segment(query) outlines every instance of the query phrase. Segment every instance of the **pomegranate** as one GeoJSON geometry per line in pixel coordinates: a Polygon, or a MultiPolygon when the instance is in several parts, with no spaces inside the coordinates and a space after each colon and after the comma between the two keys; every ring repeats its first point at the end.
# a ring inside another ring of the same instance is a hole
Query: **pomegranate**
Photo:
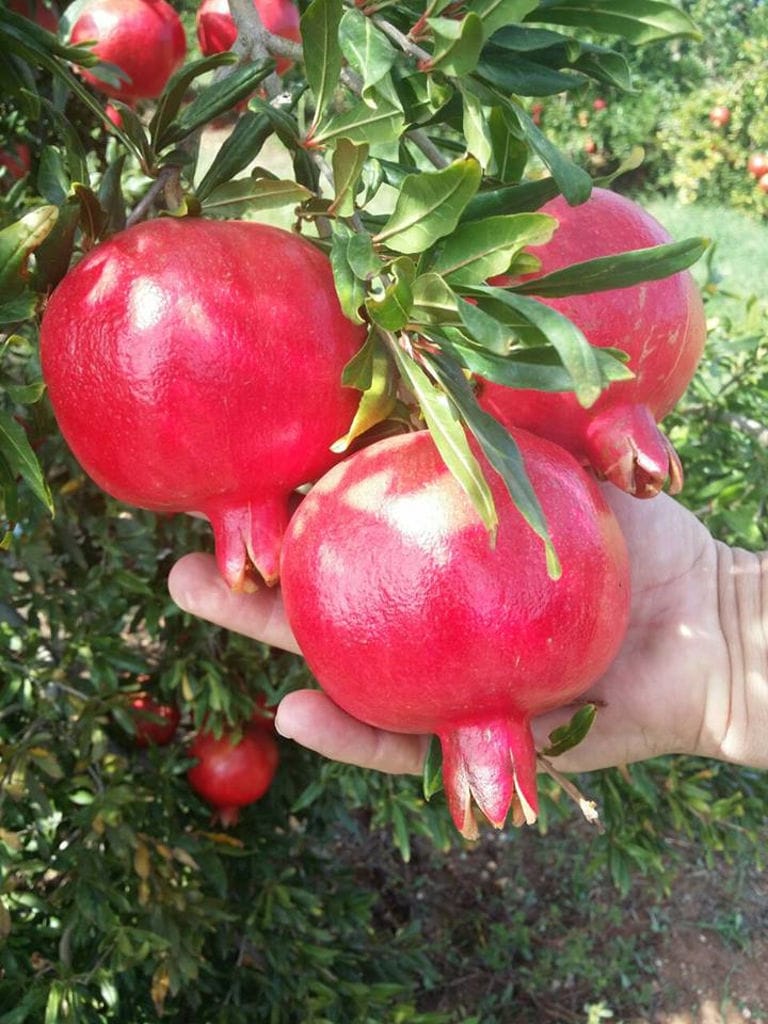
{"type": "Polygon", "coordinates": [[[188,771],[187,778],[190,785],[204,800],[215,808],[217,818],[225,827],[237,824],[240,809],[260,799],[268,790],[273,780],[279,761],[278,743],[272,734],[262,726],[247,725],[239,739],[231,732],[226,731],[218,738],[211,732],[202,730],[197,733],[189,749],[189,755],[198,761],[188,771]]]}
{"type": "MultiPolygon", "coordinates": [[[[540,300],[575,322],[594,346],[619,348],[627,352],[634,379],[611,383],[589,409],[582,408],[572,393],[514,389],[491,382],[480,383],[478,399],[484,408],[506,425],[517,425],[559,443],[621,489],[642,498],[654,496],[669,478],[669,490],[675,494],[682,486],[682,468],[675,450],[656,424],[674,407],[684,392],[701,357],[707,332],[703,302],[691,274],[681,271],[666,278],[598,293],[540,300]]],[[[540,208],[558,219],[559,226],[551,243],[533,250],[542,259],[542,275],[577,262],[666,243],[672,240],[659,223],[632,200],[596,187],[587,202],[572,208],[560,196],[540,208]]],[[[510,283],[509,277],[495,283],[510,283]]]]}
{"type": "Polygon", "coordinates": [[[31,20],[41,27],[54,34],[58,33],[59,15],[56,6],[43,0],[9,0],[8,5],[10,10],[31,20]]]}
{"type": "Polygon", "coordinates": [[[12,140],[5,149],[0,150],[0,181],[6,177],[12,181],[18,181],[29,173],[31,165],[31,154],[29,146],[24,141],[12,140]]]}
{"type": "Polygon", "coordinates": [[[146,693],[141,693],[132,698],[129,703],[129,710],[135,726],[136,731],[134,739],[135,744],[140,747],[146,747],[152,745],[166,745],[171,742],[177,730],[181,717],[178,708],[172,705],[157,702],[146,693]]]}
{"type": "Polygon", "coordinates": [[[596,483],[565,449],[517,429],[514,434],[546,518],[563,573],[557,581],[548,576],[542,545],[514,505],[502,480],[479,455],[495,500],[500,523],[494,544],[462,487],[445,466],[428,431],[405,434],[364,447],[330,471],[312,489],[291,520],[282,551],[282,588],[287,616],[311,670],[327,694],[349,714],[374,726],[402,733],[437,733],[442,745],[444,782],[453,821],[464,836],[477,835],[471,798],[497,828],[514,804],[516,820],[534,821],[537,813],[536,756],[529,722],[532,716],[575,700],[606,668],[620,645],[627,623],[629,592],[628,563],[623,536],[596,483]]]}
{"type": "Polygon", "coordinates": [[[80,69],[81,76],[100,92],[129,104],[159,96],[171,76],[183,63],[186,53],[186,37],[180,17],[167,0],[90,0],[73,25],[70,40],[74,44],[95,42],[94,50],[102,61],[116,64],[128,77],[117,86],[108,84],[86,69],[80,69]]]}
{"type": "Polygon", "coordinates": [[[768,153],[760,152],[754,152],[750,154],[747,163],[747,170],[750,175],[757,179],[761,178],[764,174],[768,173],[768,153]]]}
{"type": "MultiPolygon", "coordinates": [[[[230,12],[228,0],[202,0],[196,15],[196,31],[201,52],[206,56],[229,50],[237,37],[237,28],[230,12]]],[[[296,42],[301,43],[299,11],[295,4],[289,0],[253,0],[255,7],[261,18],[264,27],[270,32],[296,42]]],[[[292,66],[292,61],[285,57],[277,57],[276,62],[276,70],[279,75],[286,73],[292,66]]]]}
{"type": "Polygon", "coordinates": [[[41,362],[52,406],[63,434],[85,471],[106,491],[126,503],[161,512],[200,512],[212,522],[220,571],[232,587],[242,589],[254,567],[269,584],[277,581],[280,545],[293,490],[323,474],[339,457],[329,447],[347,432],[357,406],[357,392],[340,384],[343,368],[364,341],[364,331],[345,318],[337,298],[329,261],[311,242],[281,229],[257,223],[162,218],[130,227],[95,248],[61,281],[49,300],[41,324],[41,362]]]}

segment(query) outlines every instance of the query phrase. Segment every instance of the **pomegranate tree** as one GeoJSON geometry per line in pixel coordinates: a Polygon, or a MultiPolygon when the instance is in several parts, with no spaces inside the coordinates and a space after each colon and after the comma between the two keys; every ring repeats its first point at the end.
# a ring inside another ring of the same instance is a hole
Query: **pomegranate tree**
{"type": "Polygon", "coordinates": [[[339,457],[329,447],[347,432],[357,406],[357,392],[340,384],[343,368],[364,341],[364,332],[344,316],[337,298],[328,260],[312,243],[287,231],[256,223],[163,218],[131,227],[98,246],[64,277],[50,298],[41,323],[41,361],[50,399],[62,433],[86,472],[105,490],[125,503],[161,512],[200,512],[213,524],[219,568],[231,587],[242,588],[254,567],[269,584],[277,580],[280,545],[293,490],[323,474],[339,457]]]}
{"type": "Polygon", "coordinates": [[[516,816],[533,822],[537,813],[536,756],[529,722],[532,716],[573,701],[606,669],[622,640],[627,622],[629,590],[627,557],[623,537],[593,478],[563,448],[519,430],[514,433],[563,568],[559,580],[549,576],[540,540],[527,526],[500,478],[483,459],[500,521],[494,544],[468,497],[443,462],[428,431],[420,431],[381,441],[362,449],[331,470],[312,489],[291,520],[282,551],[282,584],[286,613],[311,670],[330,697],[349,714],[372,725],[397,732],[438,734],[443,749],[443,777],[452,818],[464,836],[476,835],[471,797],[494,825],[500,828],[513,802],[516,816]]]}
{"type": "Polygon", "coordinates": [[[247,725],[239,736],[226,729],[218,738],[213,732],[203,729],[198,732],[190,745],[189,755],[197,761],[188,771],[187,778],[190,785],[205,801],[214,807],[217,819],[226,827],[237,824],[241,808],[255,802],[267,792],[273,780],[279,761],[278,744],[272,733],[260,725],[247,725]]]}
{"type": "MultiPolygon", "coordinates": [[[[228,0],[202,0],[196,15],[196,31],[201,52],[206,56],[229,50],[237,37],[237,28],[230,11],[228,0]]],[[[252,0],[265,28],[270,32],[298,43],[301,42],[299,10],[291,0],[252,0]]],[[[276,61],[276,72],[281,75],[291,68],[293,62],[285,57],[278,57],[276,61]]]]}
{"type": "MultiPolygon", "coordinates": [[[[540,299],[576,323],[593,346],[617,348],[627,352],[634,379],[612,382],[591,407],[583,408],[571,392],[548,392],[510,388],[490,382],[480,383],[479,402],[505,425],[516,425],[556,441],[621,489],[640,497],[654,496],[668,479],[672,494],[682,487],[682,468],[676,452],[657,424],[677,403],[691,379],[703,351],[707,326],[701,296],[689,271],[682,271],[665,278],[597,293],[540,299]]],[[[541,211],[555,217],[560,223],[550,244],[532,250],[541,260],[540,276],[575,263],[666,243],[672,240],[660,224],[631,199],[597,187],[587,202],[571,208],[561,196],[544,205],[541,211]]]]}
{"type": "Polygon", "coordinates": [[[70,40],[74,45],[95,41],[94,50],[101,60],[116,65],[127,77],[117,85],[110,85],[89,70],[80,69],[81,76],[100,92],[129,104],[135,104],[138,100],[155,98],[161,93],[171,76],[183,63],[186,53],[186,37],[180,17],[167,0],[89,0],[72,27],[70,40]]]}

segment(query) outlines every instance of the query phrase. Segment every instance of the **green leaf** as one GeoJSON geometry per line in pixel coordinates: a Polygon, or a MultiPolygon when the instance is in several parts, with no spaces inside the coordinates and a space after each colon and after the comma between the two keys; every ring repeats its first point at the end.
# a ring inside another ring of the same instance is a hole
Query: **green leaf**
{"type": "Polygon", "coordinates": [[[468,205],[460,221],[465,222],[499,214],[525,212],[531,212],[537,210],[546,202],[559,194],[559,189],[554,179],[548,177],[537,180],[485,190],[475,195],[468,205]]]}
{"type": "Polygon", "coordinates": [[[576,746],[585,739],[595,720],[597,712],[597,705],[588,702],[574,714],[568,723],[553,730],[549,735],[549,744],[542,753],[549,758],[559,756],[576,746]]]}
{"type": "Polygon", "coordinates": [[[198,199],[202,202],[218,187],[229,181],[246,168],[255,160],[267,140],[275,132],[272,122],[266,114],[258,113],[248,110],[239,117],[234,128],[218,149],[214,158],[195,190],[198,199]]]}
{"type": "Polygon", "coordinates": [[[365,99],[370,90],[387,76],[398,56],[398,52],[371,19],[355,9],[348,9],[342,17],[339,28],[339,41],[343,54],[351,66],[360,73],[363,80],[363,98],[365,99]]]}
{"type": "Polygon", "coordinates": [[[58,216],[58,208],[49,204],[27,213],[19,220],[0,231],[0,302],[4,304],[20,295],[25,288],[28,259],[33,251],[39,247],[55,226],[58,216]]]}
{"type": "Polygon", "coordinates": [[[477,15],[482,22],[484,35],[486,39],[503,26],[521,21],[538,6],[537,0],[472,0],[467,6],[468,11],[477,15]]]}
{"type": "Polygon", "coordinates": [[[541,539],[544,545],[548,573],[553,580],[561,576],[561,568],[557,554],[553,546],[541,506],[528,477],[518,446],[507,430],[502,425],[479,406],[471,386],[459,368],[449,359],[439,353],[424,353],[424,360],[441,383],[451,402],[460,414],[463,421],[476,438],[489,462],[501,476],[516,507],[527,523],[541,539]]]}
{"type": "Polygon", "coordinates": [[[513,286],[513,290],[519,294],[529,294],[549,298],[570,295],[583,294],[628,287],[642,282],[661,279],[692,266],[702,255],[710,245],[709,239],[695,237],[681,241],[589,260],[513,286]]]}
{"type": "Polygon", "coordinates": [[[488,116],[488,112],[477,95],[468,88],[463,88],[459,85],[463,100],[463,133],[467,143],[468,152],[477,159],[483,169],[487,169],[493,156],[493,149],[488,116]]]}
{"type": "Polygon", "coordinates": [[[413,284],[414,307],[412,314],[415,323],[424,324],[431,324],[458,323],[460,319],[458,312],[458,297],[446,282],[443,277],[435,273],[429,272],[419,276],[413,284]]]}
{"type": "Polygon", "coordinates": [[[364,304],[367,292],[366,279],[381,272],[382,264],[374,249],[370,235],[366,232],[356,232],[342,223],[336,221],[333,225],[330,259],[336,289],[342,309],[347,317],[357,323],[362,323],[363,319],[359,313],[360,307],[364,304]]]}
{"type": "Polygon", "coordinates": [[[355,439],[369,429],[388,418],[395,407],[397,399],[397,384],[391,359],[385,346],[377,333],[372,332],[361,350],[344,372],[343,381],[347,386],[351,378],[366,382],[359,405],[348,432],[331,446],[332,451],[338,453],[344,452],[355,439]]]}
{"type": "Polygon", "coordinates": [[[158,134],[154,146],[157,151],[178,144],[194,132],[250,96],[260,83],[274,71],[275,63],[272,59],[258,64],[246,64],[238,67],[224,78],[210,85],[185,107],[181,109],[179,116],[168,124],[158,134]]]}
{"type": "Polygon", "coordinates": [[[314,120],[309,132],[310,137],[314,136],[314,130],[329,110],[340,78],[343,64],[343,56],[339,41],[339,29],[343,12],[342,0],[313,0],[301,16],[301,34],[306,43],[304,47],[304,57],[305,73],[314,97],[315,105],[314,120]]]}
{"type": "Polygon", "coordinates": [[[442,769],[442,751],[439,739],[435,736],[431,736],[429,742],[423,766],[422,779],[422,788],[424,799],[428,801],[443,788],[442,769]]]}
{"type": "Polygon", "coordinates": [[[157,147],[158,142],[170,128],[184,101],[191,85],[196,78],[219,67],[237,62],[236,54],[226,51],[185,64],[173,74],[157,101],[153,115],[148,126],[149,134],[153,146],[157,147]]]}
{"type": "Polygon", "coordinates": [[[477,67],[477,74],[485,81],[506,93],[527,96],[548,96],[577,89],[585,83],[585,79],[580,75],[556,70],[516,54],[513,59],[508,51],[490,44],[484,49],[482,58],[477,67]]]}
{"type": "Polygon", "coordinates": [[[450,18],[428,18],[427,22],[433,33],[435,47],[429,66],[453,77],[460,77],[468,75],[475,70],[480,56],[485,38],[483,23],[476,14],[469,12],[458,21],[450,18]]]}
{"type": "Polygon", "coordinates": [[[543,0],[526,20],[578,27],[587,31],[623,37],[635,46],[678,37],[685,37],[697,40],[702,38],[701,32],[689,16],[673,4],[659,0],[543,0]]]}
{"type": "Polygon", "coordinates": [[[22,477],[35,495],[51,514],[53,513],[53,502],[49,487],[43,476],[42,471],[23,428],[14,418],[0,409],[0,452],[14,473],[22,477]]]}
{"type": "Polygon", "coordinates": [[[335,192],[334,200],[329,208],[329,213],[335,213],[341,216],[353,216],[355,209],[355,195],[368,155],[369,150],[366,144],[356,145],[348,139],[342,138],[335,147],[332,158],[332,164],[335,192]]]}
{"type": "Polygon", "coordinates": [[[317,128],[312,137],[312,143],[325,144],[335,138],[344,137],[357,144],[388,142],[400,135],[404,129],[405,121],[402,109],[388,100],[371,93],[366,101],[360,100],[352,105],[348,110],[333,116],[317,128]]]}
{"type": "Polygon", "coordinates": [[[416,275],[415,266],[409,257],[400,257],[389,265],[385,271],[388,282],[382,297],[372,296],[366,299],[365,306],[371,320],[386,331],[399,331],[406,325],[409,319],[413,303],[412,285],[416,275]]]}
{"type": "Polygon", "coordinates": [[[392,214],[375,239],[378,244],[385,243],[394,251],[411,254],[424,251],[438,239],[453,231],[468,203],[478,190],[482,176],[482,170],[477,160],[470,157],[455,162],[442,170],[409,175],[404,179],[392,214]]]}
{"type": "Polygon", "coordinates": [[[258,176],[260,172],[256,169],[251,177],[232,180],[214,189],[202,203],[202,209],[207,214],[223,217],[241,215],[245,212],[252,212],[275,209],[288,205],[296,205],[305,201],[313,196],[311,192],[293,180],[283,180],[258,176]]]}
{"type": "Polygon", "coordinates": [[[504,112],[500,107],[494,107],[490,110],[487,120],[487,127],[492,149],[492,161],[491,168],[494,178],[503,183],[518,183],[522,177],[528,160],[529,151],[525,144],[510,131],[504,112]]]}
{"type": "Polygon", "coordinates": [[[34,273],[34,284],[37,291],[45,292],[55,287],[67,272],[71,262],[81,215],[81,206],[76,196],[72,195],[60,207],[57,219],[53,228],[36,250],[34,273]]]}
{"type": "Polygon", "coordinates": [[[488,531],[494,536],[498,522],[492,494],[478,462],[471,450],[463,427],[456,414],[454,406],[443,389],[435,386],[422,368],[395,343],[392,349],[401,376],[416,398],[428,428],[445,464],[469,497],[488,531]]]}
{"type": "Polygon", "coordinates": [[[554,346],[573,381],[573,388],[576,398],[583,407],[590,407],[602,392],[603,381],[595,354],[595,349],[591,346],[581,330],[566,317],[542,303],[500,288],[472,289],[472,294],[476,296],[481,307],[483,294],[508,306],[537,329],[554,346]]]}
{"type": "Polygon", "coordinates": [[[0,300],[0,326],[4,327],[22,322],[32,318],[36,313],[39,297],[30,291],[26,290],[9,300],[5,301],[0,300]]]}
{"type": "Polygon", "coordinates": [[[550,241],[557,226],[557,220],[545,214],[532,213],[503,215],[460,224],[444,243],[431,267],[432,272],[442,274],[451,285],[481,284],[489,278],[506,272],[516,254],[523,248],[530,245],[542,245],[550,241]]]}

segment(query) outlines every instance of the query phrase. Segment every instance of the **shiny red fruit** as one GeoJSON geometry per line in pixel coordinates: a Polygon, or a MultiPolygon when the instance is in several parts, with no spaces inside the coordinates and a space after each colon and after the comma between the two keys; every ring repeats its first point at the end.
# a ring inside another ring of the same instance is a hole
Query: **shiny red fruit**
{"type": "Polygon", "coordinates": [[[114,64],[124,72],[127,77],[117,86],[110,85],[85,68],[80,71],[82,77],[100,92],[129,104],[139,100],[155,98],[162,92],[171,76],[183,63],[186,53],[186,37],[180,17],[167,0],[90,0],[73,25],[70,40],[73,44],[95,41],[94,49],[102,61],[114,64]]]}
{"type": "Polygon", "coordinates": [[[731,118],[731,113],[728,107],[719,104],[711,109],[708,116],[711,123],[716,127],[723,127],[727,125],[731,118]]]}
{"type": "Polygon", "coordinates": [[[217,817],[224,826],[237,824],[240,809],[260,799],[269,789],[277,769],[279,758],[277,742],[272,734],[260,726],[246,725],[238,739],[235,733],[226,731],[218,738],[211,732],[204,730],[198,732],[189,749],[189,756],[198,760],[188,771],[187,778],[190,785],[201,798],[215,808],[217,817]]]}
{"type": "Polygon", "coordinates": [[[768,173],[768,153],[762,152],[754,152],[748,157],[747,167],[748,173],[757,179],[761,178],[764,174],[768,173]]]}
{"type": "Polygon", "coordinates": [[[147,694],[140,694],[132,699],[129,704],[129,710],[135,726],[136,731],[134,739],[135,744],[140,747],[146,747],[150,745],[166,745],[171,742],[177,730],[181,717],[178,708],[174,706],[157,702],[147,694]]]}
{"type": "MultiPolygon", "coordinates": [[[[230,11],[228,0],[203,0],[198,9],[196,16],[196,32],[201,51],[205,56],[230,50],[237,36],[237,29],[230,11]]],[[[273,34],[300,43],[301,39],[299,10],[291,0],[252,0],[265,28],[273,34]]],[[[281,75],[288,71],[292,66],[292,61],[285,57],[276,57],[276,72],[281,75]]]]}

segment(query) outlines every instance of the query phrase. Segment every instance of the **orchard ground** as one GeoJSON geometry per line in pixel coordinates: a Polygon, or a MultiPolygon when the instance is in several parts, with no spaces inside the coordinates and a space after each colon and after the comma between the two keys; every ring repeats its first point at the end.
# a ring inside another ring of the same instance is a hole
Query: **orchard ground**
{"type": "MultiPolygon", "coordinates": [[[[435,973],[423,986],[418,1009],[440,1013],[440,1019],[454,1024],[592,1024],[606,1019],[629,1024],[768,1024],[768,878],[748,862],[707,864],[696,843],[670,833],[666,840],[679,865],[664,895],[638,879],[626,896],[619,895],[607,877],[584,881],[574,849],[574,830],[586,862],[593,833],[575,819],[542,839],[535,831],[487,834],[473,850],[443,854],[416,844],[411,862],[405,865],[388,835],[364,833],[338,851],[366,888],[379,892],[379,924],[384,930],[417,927],[428,941],[435,973]],[[503,962],[498,962],[499,950],[508,952],[503,962]]],[[[768,299],[761,258],[768,249],[768,227],[744,215],[720,207],[682,206],[676,201],[657,198],[643,203],[676,239],[703,234],[715,243],[710,292],[713,312],[727,308],[729,292],[768,299]]],[[[279,175],[291,176],[290,161],[279,145],[269,145],[258,162],[279,175]]],[[[200,174],[230,130],[222,127],[205,132],[200,174]]],[[[271,222],[289,228],[292,217],[288,208],[269,217],[271,222]]],[[[708,271],[702,262],[694,272],[704,286],[708,271]]]]}

